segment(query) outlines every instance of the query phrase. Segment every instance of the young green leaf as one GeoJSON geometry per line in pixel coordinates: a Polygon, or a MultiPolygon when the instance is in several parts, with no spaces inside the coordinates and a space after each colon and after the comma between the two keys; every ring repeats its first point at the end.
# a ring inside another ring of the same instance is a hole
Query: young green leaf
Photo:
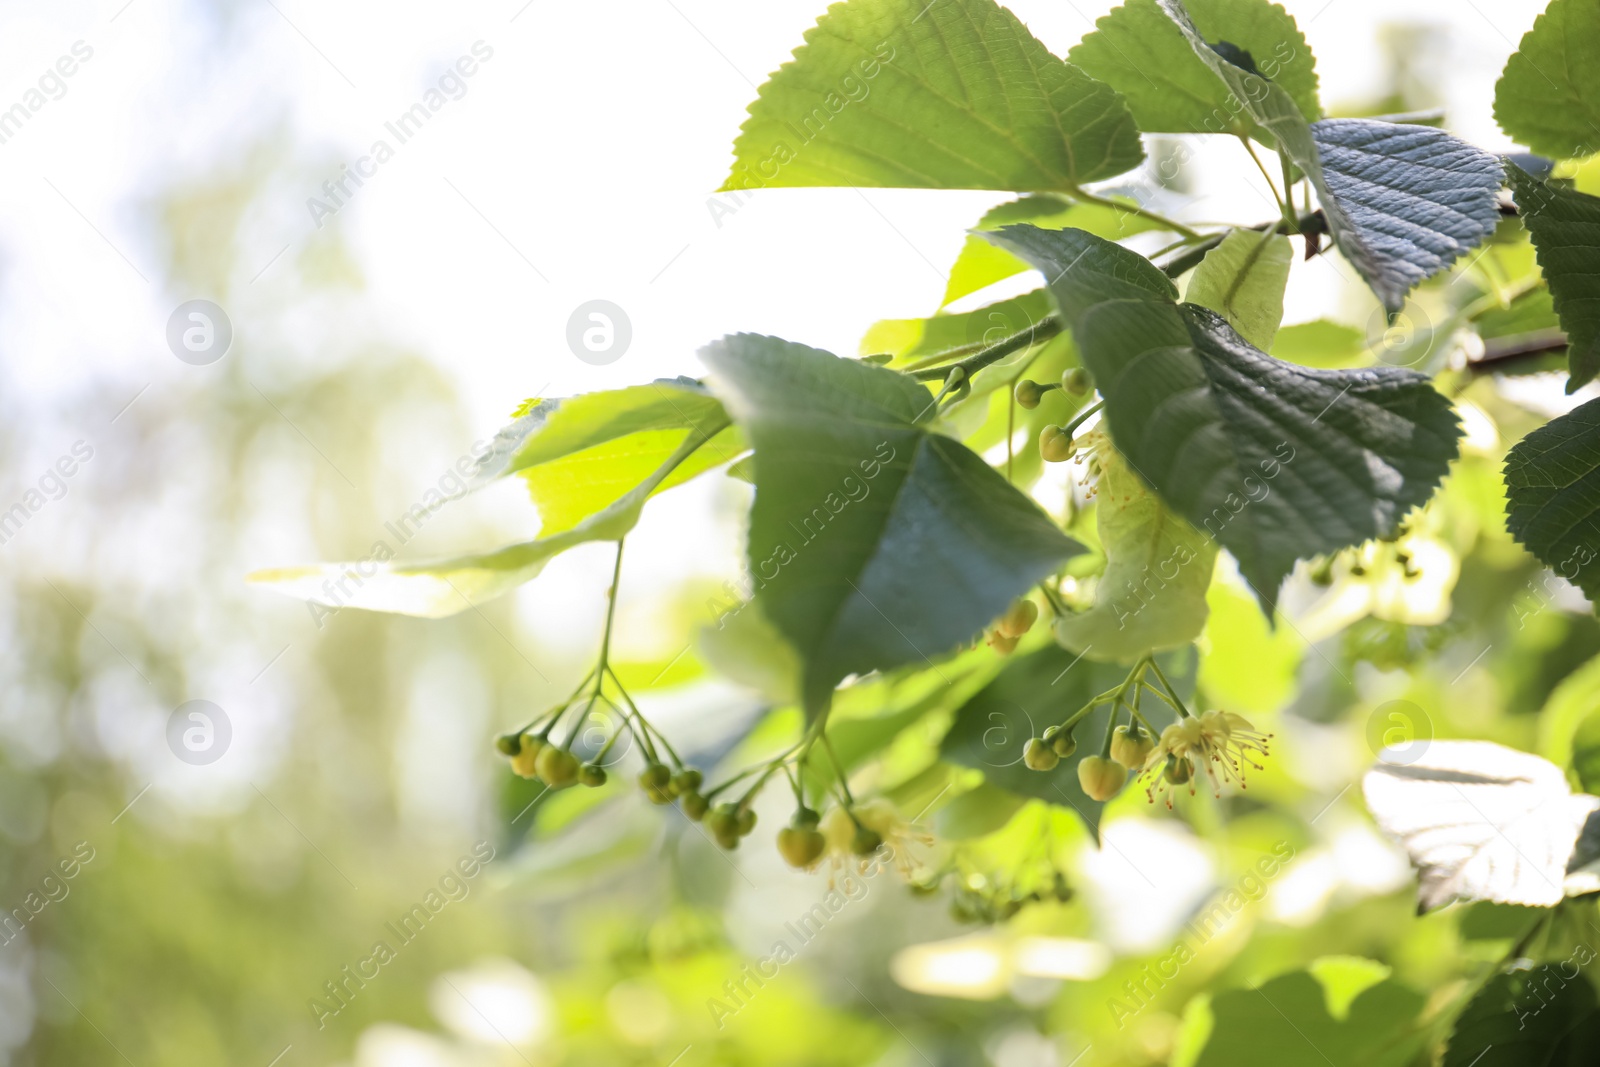
{"type": "Polygon", "coordinates": [[[1280,328],[1269,351],[1276,358],[1305,366],[1328,369],[1348,368],[1370,362],[1365,335],[1357,328],[1327,320],[1320,320],[1280,328]]]}
{"type": "MultiPolygon", "coordinates": [[[[1548,963],[1494,975],[1457,1018],[1440,1067],[1586,1067],[1600,1061],[1600,1009],[1592,983],[1579,970],[1577,953],[1559,964],[1548,963]]],[[[1583,963],[1591,962],[1595,953],[1586,946],[1579,946],[1583,963]]]]}
{"type": "Polygon", "coordinates": [[[1600,478],[1600,400],[1592,400],[1530,433],[1508,452],[1504,471],[1507,490],[1507,526],[1514,537],[1561,577],[1577,585],[1591,600],[1600,598],[1600,478]]]}
{"type": "Polygon", "coordinates": [[[1594,74],[1600,67],[1600,9],[1587,0],[1552,0],[1510,57],[1495,88],[1494,115],[1502,130],[1535,152],[1557,158],[1582,158],[1600,150],[1600,101],[1593,92],[1594,74]]]}
{"type": "Polygon", "coordinates": [[[1231,60],[1199,32],[1181,0],[1157,0],[1198,54],[1258,124],[1266,129],[1315,187],[1333,240],[1390,312],[1400,310],[1411,287],[1441,270],[1492,234],[1498,219],[1497,195],[1503,177],[1498,159],[1438,129],[1366,119],[1326,119],[1310,124],[1284,88],[1231,60]]]}
{"type": "MultiPolygon", "coordinates": [[[[1204,1044],[1191,1067],[1281,1067],[1284,1063],[1328,1065],[1332,1067],[1407,1067],[1427,1043],[1426,1029],[1413,1024],[1426,1003],[1422,995],[1388,976],[1388,969],[1366,961],[1326,958],[1315,962],[1310,970],[1280,975],[1255,987],[1221,992],[1185,1022],[1187,1031],[1198,1013],[1209,1016],[1209,1032],[1200,1037],[1204,1044]]],[[[1183,946],[1191,955],[1219,931],[1214,908],[1202,912],[1188,927],[1183,946]]]]}
{"type": "Polygon", "coordinates": [[[724,190],[793,186],[960,188],[1030,191],[1065,190],[1127,171],[1144,159],[1138,129],[1119,94],[1053,55],[1007,10],[990,0],[849,0],[831,7],[785,65],[762,86],[734,147],[736,159],[724,190]]]}
{"type": "Polygon", "coordinates": [[[1270,349],[1283,316],[1283,298],[1289,275],[1293,251],[1289,238],[1276,234],[1236,229],[1226,236],[1221,244],[1208,252],[1190,281],[1185,296],[1187,302],[1210,308],[1222,315],[1245,340],[1263,352],[1270,349]]]}
{"type": "Polygon", "coordinates": [[[962,444],[927,429],[934,399],[925,386],[902,374],[771,337],[742,334],[728,337],[701,350],[713,384],[755,447],[755,491],[748,550],[751,577],[765,616],[792,643],[804,664],[803,701],[812,715],[825,708],[833,689],[846,675],[928,662],[970,639],[1021,593],[1081,548],[1061,533],[1036,506],[962,444]]]}
{"type": "Polygon", "coordinates": [[[1053,632],[1061,646],[1094,660],[1129,663],[1150,652],[1184,647],[1200,635],[1208,617],[1207,591],[1214,567],[1218,544],[1172,512],[1133,472],[1109,442],[1096,446],[1093,461],[1098,468],[1096,515],[1097,531],[1108,564],[1096,583],[1094,605],[1086,612],[1058,617],[1053,632]]]}
{"type": "Polygon", "coordinates": [[[1550,908],[1572,893],[1593,891],[1592,879],[1568,884],[1568,867],[1584,824],[1600,807],[1600,797],[1571,793],[1562,769],[1539,757],[1485,741],[1432,741],[1418,754],[1386,748],[1362,781],[1367,807],[1380,827],[1402,843],[1419,875],[1418,900],[1420,913],[1456,900],[1480,900],[1550,908]]]}
{"type": "Polygon", "coordinates": [[[1003,300],[966,312],[943,312],[927,318],[880,320],[867,329],[860,343],[861,355],[887,353],[893,357],[890,365],[900,369],[914,368],[931,357],[966,355],[996,344],[1037,325],[1054,314],[1054,303],[1047,292],[1041,289],[1003,300]]]}
{"type": "MultiPolygon", "coordinates": [[[[974,227],[973,231],[988,231],[1019,223],[1027,223],[1048,229],[1078,228],[1116,241],[1157,227],[1145,217],[1119,207],[1086,202],[1072,203],[1053,196],[1031,196],[999,205],[987,212],[974,227]]],[[[941,307],[997,282],[1028,270],[1028,265],[1003,249],[985,240],[975,232],[968,236],[950,271],[941,307]]]]}
{"type": "MultiPolygon", "coordinates": [[[[1249,133],[1257,126],[1248,113],[1191,48],[1183,34],[1152,0],[1129,0],[1096,22],[1096,28],[1068,53],[1070,61],[1123,94],[1142,131],[1181,133],[1249,133]]],[[[1313,54],[1291,15],[1270,0],[1190,0],[1189,11],[1207,40],[1226,42],[1248,56],[1256,71],[1282,88],[1307,123],[1322,117],[1313,54]]]]}
{"type": "Polygon", "coordinates": [[[331,611],[344,607],[435,618],[457,614],[533,579],[554,556],[583,543],[620,540],[636,525],[645,503],[688,458],[727,427],[727,416],[720,413],[692,432],[648,477],[607,506],[564,531],[490,552],[416,563],[392,563],[392,549],[381,541],[367,558],[357,561],[257,571],[247,577],[251,582],[306,602],[319,606],[331,611]]]}
{"type": "Polygon", "coordinates": [[[1600,375],[1600,275],[1593,269],[1600,260],[1600,199],[1574,190],[1547,185],[1513,165],[1507,171],[1518,212],[1531,238],[1561,326],[1568,336],[1569,394],[1600,375]]]}
{"type": "Polygon", "coordinates": [[[499,432],[473,474],[472,487],[517,473],[526,481],[541,518],[541,535],[546,537],[568,530],[621,498],[653,473],[690,435],[713,422],[724,428],[673,470],[653,491],[659,492],[682,483],[745,451],[736,429],[730,426],[720,403],[704,387],[688,378],[540,402],[499,432]]]}
{"type": "Polygon", "coordinates": [[[1176,302],[1170,280],[1135,252],[1080,231],[1046,231],[1016,225],[991,236],[1042,270],[1106,403],[1105,417],[1114,443],[1136,472],[1181,515],[1230,550],[1268,611],[1283,578],[1297,561],[1391,533],[1405,514],[1431,497],[1458,451],[1459,424],[1448,402],[1420,374],[1400,369],[1312,370],[1284,363],[1250,346],[1214,311],[1176,302]]]}

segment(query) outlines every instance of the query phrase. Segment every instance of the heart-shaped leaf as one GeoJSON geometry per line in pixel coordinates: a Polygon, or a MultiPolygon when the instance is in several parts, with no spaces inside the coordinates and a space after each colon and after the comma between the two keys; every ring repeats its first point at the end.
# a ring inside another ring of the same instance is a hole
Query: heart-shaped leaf
{"type": "MultiPolygon", "coordinates": [[[[1600,1061],[1600,1011],[1593,986],[1580,971],[1576,957],[1556,964],[1545,964],[1494,975],[1458,1017],[1441,1062],[1442,1067],[1587,1067],[1600,1061]]],[[[1593,952],[1585,947],[1586,963],[1593,959],[1593,952]]]]}
{"type": "Polygon", "coordinates": [[[832,6],[785,65],[762,86],[734,147],[736,159],[724,190],[790,186],[838,186],[997,189],[1021,191],[1067,190],[1130,170],[1144,158],[1137,127],[1119,93],[1050,53],[1009,11],[990,0],[851,0],[832,6]]]}
{"type": "Polygon", "coordinates": [[[1557,158],[1579,158],[1600,151],[1600,101],[1593,92],[1594,77],[1600,70],[1600,8],[1587,0],[1551,0],[1509,59],[1495,88],[1494,115],[1502,130],[1537,153],[1557,158]]]}
{"type": "Polygon", "coordinates": [[[1283,578],[1298,560],[1392,533],[1406,512],[1428,500],[1457,454],[1459,424],[1447,401],[1419,374],[1401,369],[1313,370],[1279,361],[1249,345],[1215,311],[1176,302],[1171,283],[1160,270],[1135,252],[1081,231],[1047,231],[1016,225],[989,235],[1042,270],[1106,405],[1105,416],[1114,444],[1138,474],[1178,513],[1231,551],[1268,611],[1283,578]]]}
{"type": "Polygon", "coordinates": [[[803,700],[812,715],[826,707],[834,686],[848,675],[932,660],[973,637],[1015,598],[1082,547],[1063,535],[1036,505],[962,444],[928,430],[933,398],[926,387],[903,374],[771,337],[739,334],[709,345],[700,353],[713,375],[712,383],[754,446],[755,486],[748,546],[750,572],[764,615],[797,650],[803,663],[803,700]]]}
{"type": "Polygon", "coordinates": [[[1540,907],[1552,907],[1570,893],[1590,891],[1590,885],[1567,885],[1568,869],[1580,832],[1591,815],[1600,809],[1600,798],[1570,792],[1563,770],[1544,759],[1485,741],[1432,741],[1422,747],[1386,748],[1362,782],[1366,803],[1379,827],[1400,840],[1419,874],[1419,912],[1457,900],[1481,900],[1540,907]]]}

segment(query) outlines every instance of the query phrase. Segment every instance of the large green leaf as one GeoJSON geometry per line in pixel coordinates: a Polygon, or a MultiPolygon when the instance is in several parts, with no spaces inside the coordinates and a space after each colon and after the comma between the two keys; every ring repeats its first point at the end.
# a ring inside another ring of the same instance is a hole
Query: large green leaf
{"type": "Polygon", "coordinates": [[[1442,1060],[1442,1067],[1588,1067],[1600,1061],[1600,1012],[1594,988],[1572,960],[1495,975],[1465,1008],[1457,1020],[1442,1060]]]}
{"type": "Polygon", "coordinates": [[[1287,236],[1237,229],[1230,232],[1219,245],[1208,252],[1191,279],[1185,294],[1187,302],[1210,308],[1222,315],[1247,342],[1264,352],[1270,349],[1283,316],[1283,298],[1290,270],[1293,249],[1287,236]]]}
{"type": "Polygon", "coordinates": [[[498,433],[475,471],[473,485],[517,473],[526,481],[541,518],[541,535],[545,537],[568,530],[621,498],[648,477],[696,431],[713,423],[725,428],[676,467],[653,491],[659,492],[680,484],[744,451],[736,429],[729,425],[720,403],[704,387],[687,378],[536,403],[498,433]]]}
{"type": "MultiPolygon", "coordinates": [[[[1007,225],[1027,223],[1048,229],[1079,228],[1116,241],[1157,227],[1146,218],[1121,207],[1088,202],[1074,203],[1057,197],[1040,195],[1026,197],[999,205],[985,213],[973,229],[977,231],[995,230],[1007,225]]],[[[1028,270],[1029,265],[974,233],[968,236],[949,274],[941,307],[997,282],[1028,270]]]]}
{"type": "Polygon", "coordinates": [[[1047,231],[1016,225],[991,236],[1042,270],[1106,403],[1105,418],[1117,449],[1171,507],[1231,551],[1265,608],[1274,604],[1277,588],[1296,561],[1392,533],[1407,512],[1428,500],[1458,453],[1459,425],[1448,401],[1420,374],[1402,369],[1312,370],[1279,361],[1249,345],[1216,312],[1177,302],[1166,276],[1137,253],[1082,231],[1047,231]]]}
{"type": "Polygon", "coordinates": [[[1194,23],[1181,0],[1157,0],[1187,39],[1192,49],[1306,175],[1316,189],[1333,240],[1390,312],[1400,310],[1410,289],[1492,235],[1498,219],[1497,195],[1503,177],[1498,159],[1436,128],[1366,119],[1327,119],[1309,124],[1288,91],[1256,72],[1229,60],[1243,58],[1209,43],[1194,23]]]}
{"type": "MultiPolygon", "coordinates": [[[[1095,696],[1121,684],[1127,674],[1126,666],[1088,660],[1053,644],[1013,658],[992,681],[960,707],[939,749],[942,759],[983,772],[987,784],[1024,797],[1039,799],[1074,810],[1097,839],[1104,805],[1083,793],[1075,769],[1084,756],[1098,755],[1111,711],[1107,705],[1098,708],[1074,727],[1078,750],[1050,772],[1031,771],[1021,762],[1026,741],[1075,712],[1095,696]]],[[[1157,657],[1164,670],[1185,699],[1192,694],[1197,658],[1187,649],[1157,657]]]]}
{"type": "Polygon", "coordinates": [[[1334,958],[1314,963],[1312,970],[1287,973],[1253,988],[1225,991],[1191,1009],[1185,1029],[1210,1028],[1196,1057],[1182,1061],[1185,1067],[1281,1067],[1285,1064],[1316,1064],[1331,1067],[1402,1067],[1411,1063],[1426,1041],[1426,1029],[1414,1024],[1426,1001],[1420,994],[1386,976],[1387,969],[1367,961],[1334,958]]]}
{"type": "Polygon", "coordinates": [[[841,186],[998,189],[1022,191],[1064,190],[1128,171],[1144,158],[1133,116],[1115,91],[1048,52],[1009,11],[990,0],[848,0],[830,7],[788,62],[762,86],[734,147],[736,159],[724,190],[788,186],[841,186]]]}
{"type": "Polygon", "coordinates": [[[926,428],[934,409],[928,389],[903,374],[770,337],[742,334],[728,337],[701,350],[714,386],[755,447],[755,498],[750,519],[749,567],[764,614],[795,648],[804,664],[803,700],[813,714],[826,706],[835,685],[849,674],[928,662],[968,640],[1031,585],[1081,548],[1061,533],[1036,506],[963,445],[926,428]]]}
{"type": "MultiPolygon", "coordinates": [[[[1070,51],[1069,60],[1122,93],[1141,130],[1149,132],[1196,133],[1249,133],[1255,125],[1239,102],[1196,55],[1181,32],[1153,0],[1130,0],[1097,21],[1095,30],[1070,51]]],[[[1205,39],[1227,43],[1247,55],[1257,71],[1283,89],[1307,123],[1321,118],[1314,58],[1292,15],[1268,0],[1191,0],[1188,8],[1205,39]]]]}
{"type": "Polygon", "coordinates": [[[1521,40],[1517,51],[1511,55],[1495,88],[1494,115],[1503,131],[1535,152],[1558,158],[1572,158],[1590,155],[1600,149],[1600,100],[1594,93],[1595,78],[1600,74],[1600,9],[1590,0],[1553,0],[1521,40]]]}
{"type": "Polygon", "coordinates": [[[1600,374],[1600,199],[1574,190],[1547,185],[1513,165],[1507,171],[1519,213],[1532,241],[1561,326],[1568,336],[1569,394],[1600,374]]]}
{"type": "Polygon", "coordinates": [[[1507,526],[1514,537],[1557,574],[1579,586],[1591,600],[1600,597],[1600,540],[1600,400],[1592,400],[1530,433],[1508,452],[1504,471],[1507,490],[1507,526]]]}
{"type": "Polygon", "coordinates": [[[621,540],[637,523],[643,506],[684,461],[709,440],[715,439],[727,427],[727,416],[720,413],[692,432],[649,476],[617,500],[565,531],[485,553],[414,563],[392,563],[393,547],[380,540],[367,557],[359,561],[263,570],[249,575],[249,581],[330,611],[346,607],[427,617],[445,617],[472,608],[536,577],[553,556],[583,543],[621,540]]]}

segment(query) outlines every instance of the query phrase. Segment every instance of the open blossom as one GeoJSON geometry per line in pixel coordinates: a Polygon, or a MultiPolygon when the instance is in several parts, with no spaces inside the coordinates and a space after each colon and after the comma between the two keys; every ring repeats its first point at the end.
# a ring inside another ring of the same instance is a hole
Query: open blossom
{"type": "Polygon", "coordinates": [[[1225,782],[1236,783],[1241,789],[1246,788],[1245,768],[1263,769],[1254,757],[1269,755],[1268,742],[1272,735],[1260,732],[1244,717],[1232,712],[1213,710],[1196,717],[1187,717],[1165,728],[1143,767],[1140,775],[1148,781],[1147,796],[1153,802],[1158,791],[1165,792],[1167,807],[1172,807],[1172,787],[1188,784],[1190,795],[1195,793],[1194,778],[1203,770],[1218,797],[1225,782]]]}
{"type": "Polygon", "coordinates": [[[820,827],[826,842],[825,856],[830,860],[834,872],[853,863],[863,871],[879,860],[891,857],[902,874],[909,877],[915,866],[908,846],[912,843],[928,844],[933,838],[913,827],[890,800],[881,797],[867,800],[854,806],[853,813],[840,806],[833,807],[823,816],[820,827]],[[877,837],[876,843],[860,834],[863,830],[877,837]],[[864,853],[860,849],[869,844],[864,853]]]}

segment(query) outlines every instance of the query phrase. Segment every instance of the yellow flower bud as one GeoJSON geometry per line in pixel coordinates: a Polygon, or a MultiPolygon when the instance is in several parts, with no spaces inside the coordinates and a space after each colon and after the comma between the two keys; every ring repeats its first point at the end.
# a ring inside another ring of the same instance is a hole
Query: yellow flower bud
{"type": "Polygon", "coordinates": [[[1086,795],[1097,801],[1105,801],[1116,795],[1124,785],[1127,777],[1127,770],[1122,765],[1098,756],[1089,756],[1080,761],[1078,768],[1079,781],[1086,795]]]}

